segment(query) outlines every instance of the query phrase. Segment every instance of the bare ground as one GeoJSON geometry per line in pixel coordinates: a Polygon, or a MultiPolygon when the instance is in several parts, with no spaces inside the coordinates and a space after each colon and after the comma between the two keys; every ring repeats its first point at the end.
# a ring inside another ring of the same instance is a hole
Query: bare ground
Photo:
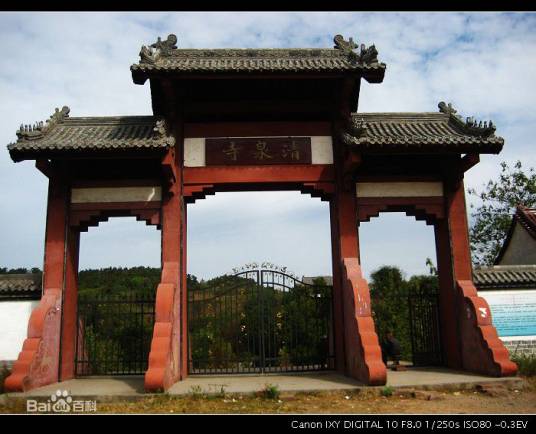
{"type": "MultiPolygon", "coordinates": [[[[197,394],[179,397],[161,396],[143,398],[132,402],[122,401],[97,403],[98,413],[228,413],[320,413],[373,414],[477,414],[481,413],[516,414],[536,413],[536,378],[527,379],[523,388],[510,390],[503,386],[494,386],[469,390],[449,391],[440,390],[424,391],[406,389],[393,390],[391,396],[381,396],[378,391],[344,392],[329,392],[282,394],[276,399],[264,398],[259,392],[255,395],[226,395],[208,396],[197,394]]],[[[25,413],[25,402],[7,401],[0,405],[0,413],[25,413]]],[[[384,389],[384,393],[388,394],[389,390],[384,389]]]]}

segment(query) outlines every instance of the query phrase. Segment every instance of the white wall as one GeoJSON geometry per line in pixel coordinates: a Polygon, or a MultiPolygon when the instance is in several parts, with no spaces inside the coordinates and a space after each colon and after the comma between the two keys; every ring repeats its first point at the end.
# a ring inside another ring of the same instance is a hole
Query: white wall
{"type": "Polygon", "coordinates": [[[31,301],[6,301],[2,300],[0,303],[0,361],[13,361],[17,359],[24,340],[27,336],[27,330],[29,317],[33,309],[39,302],[39,300],[31,301]]]}

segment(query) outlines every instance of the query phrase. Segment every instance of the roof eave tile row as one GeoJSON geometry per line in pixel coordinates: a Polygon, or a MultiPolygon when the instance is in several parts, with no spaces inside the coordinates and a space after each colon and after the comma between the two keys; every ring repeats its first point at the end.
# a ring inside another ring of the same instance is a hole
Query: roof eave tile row
{"type": "Polygon", "coordinates": [[[357,113],[353,115],[345,129],[341,131],[340,136],[343,142],[349,146],[368,152],[390,152],[396,149],[400,151],[409,150],[413,152],[436,152],[459,153],[472,152],[497,154],[503,149],[504,139],[494,135],[494,129],[487,128],[469,127],[462,123],[450,113],[440,112],[442,113],[357,113]]]}
{"type": "Polygon", "coordinates": [[[149,116],[103,117],[90,117],[68,118],[68,108],[64,107],[64,114],[56,119],[53,115],[46,125],[40,123],[33,126],[24,125],[17,131],[18,141],[7,146],[13,161],[20,161],[41,153],[58,154],[65,152],[137,150],[160,150],[174,145],[174,138],[168,131],[164,120],[149,116]]]}
{"type": "Polygon", "coordinates": [[[165,41],[159,40],[148,47],[144,45],[140,52],[140,62],[131,66],[132,77],[136,84],[143,84],[149,77],[163,73],[170,74],[244,73],[248,74],[257,73],[317,73],[326,72],[330,73],[353,72],[358,73],[370,82],[382,82],[385,73],[386,65],[377,59],[377,52],[374,46],[366,47],[362,44],[360,52],[353,51],[358,47],[351,38],[347,42],[340,34],[334,38],[335,46],[329,49],[317,49],[313,48],[297,49],[177,49],[176,44],[178,38],[174,35],[169,35],[165,41]]]}
{"type": "Polygon", "coordinates": [[[0,299],[39,299],[41,295],[41,274],[4,274],[0,276],[0,299]]]}
{"type": "Polygon", "coordinates": [[[527,289],[536,288],[536,265],[520,266],[494,266],[475,269],[473,273],[473,278],[475,285],[478,289],[490,289],[513,288],[522,288],[527,289]]]}
{"type": "MultiPolygon", "coordinates": [[[[40,123],[33,126],[23,126],[17,131],[18,141],[7,146],[14,161],[33,158],[40,153],[55,155],[62,152],[144,150],[161,150],[174,145],[174,138],[169,132],[164,120],[149,116],[68,118],[69,109],[65,106],[61,111],[57,110],[46,125],[40,123]]],[[[352,116],[346,128],[340,132],[341,138],[348,146],[357,148],[366,152],[413,153],[499,153],[505,141],[486,129],[479,130],[472,127],[467,131],[463,125],[453,121],[451,115],[440,113],[359,113],[352,116]]]]}

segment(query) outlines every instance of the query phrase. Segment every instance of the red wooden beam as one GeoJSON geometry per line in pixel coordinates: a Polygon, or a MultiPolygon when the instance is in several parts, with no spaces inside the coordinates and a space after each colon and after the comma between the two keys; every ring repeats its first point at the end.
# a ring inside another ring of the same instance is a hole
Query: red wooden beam
{"type": "Polygon", "coordinates": [[[334,171],[332,165],[298,165],[294,166],[278,165],[271,166],[243,166],[237,167],[227,166],[184,168],[183,179],[185,185],[194,184],[213,184],[260,183],[267,183],[334,182],[334,171]]]}
{"type": "Polygon", "coordinates": [[[201,123],[185,123],[184,130],[185,137],[248,137],[271,136],[331,136],[332,132],[330,122],[321,121],[313,122],[299,122],[223,122],[201,123]]]}

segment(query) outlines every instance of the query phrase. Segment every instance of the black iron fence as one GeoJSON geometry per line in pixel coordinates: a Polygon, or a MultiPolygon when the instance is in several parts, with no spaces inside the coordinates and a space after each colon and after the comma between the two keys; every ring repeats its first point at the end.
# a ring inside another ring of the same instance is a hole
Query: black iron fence
{"type": "Polygon", "coordinates": [[[408,300],[410,325],[410,332],[412,347],[412,361],[414,366],[437,366],[442,364],[442,355],[440,333],[439,304],[439,295],[438,290],[424,287],[420,288],[413,288],[408,295],[408,300]]]}
{"type": "Polygon", "coordinates": [[[105,375],[137,375],[144,374],[147,368],[149,353],[154,322],[155,296],[134,295],[103,295],[87,297],[80,295],[78,302],[78,321],[77,348],[75,362],[76,376],[105,375]]]}
{"type": "Polygon", "coordinates": [[[307,284],[290,275],[275,270],[251,270],[213,280],[208,287],[189,288],[188,297],[189,359],[189,372],[196,374],[249,373],[321,370],[333,368],[332,303],[332,287],[322,284],[307,284]]]}

